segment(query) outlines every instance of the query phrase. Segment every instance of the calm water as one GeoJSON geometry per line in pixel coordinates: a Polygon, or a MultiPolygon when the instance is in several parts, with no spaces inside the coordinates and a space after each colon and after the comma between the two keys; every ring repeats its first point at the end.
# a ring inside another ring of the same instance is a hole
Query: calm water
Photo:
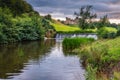
{"type": "Polygon", "coordinates": [[[62,50],[62,46],[61,42],[54,40],[48,40],[44,41],[30,42],[25,42],[20,44],[16,44],[1,46],[0,49],[0,80],[85,80],[84,77],[84,72],[85,72],[80,63],[80,61],[78,57],[74,55],[69,55],[65,56],[62,50]]]}

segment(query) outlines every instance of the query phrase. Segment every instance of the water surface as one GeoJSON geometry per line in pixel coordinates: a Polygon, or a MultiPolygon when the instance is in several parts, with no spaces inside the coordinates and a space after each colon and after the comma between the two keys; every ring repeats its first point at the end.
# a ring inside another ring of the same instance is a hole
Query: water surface
{"type": "Polygon", "coordinates": [[[0,47],[0,80],[85,80],[84,76],[84,72],[85,72],[80,63],[80,61],[78,57],[74,55],[69,55],[65,56],[63,50],[62,51],[62,46],[61,42],[54,40],[47,40],[45,41],[25,42],[20,44],[5,45],[0,47]]]}

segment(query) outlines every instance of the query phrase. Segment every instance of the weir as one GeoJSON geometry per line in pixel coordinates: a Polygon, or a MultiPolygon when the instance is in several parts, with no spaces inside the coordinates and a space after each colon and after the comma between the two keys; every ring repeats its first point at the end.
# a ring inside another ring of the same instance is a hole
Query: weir
{"type": "Polygon", "coordinates": [[[57,33],[55,37],[57,39],[72,38],[77,37],[81,37],[94,38],[96,41],[98,38],[97,34],[93,33],[89,33],[81,34],[82,33],[77,34],[73,33],[74,34],[69,34],[57,33]]]}

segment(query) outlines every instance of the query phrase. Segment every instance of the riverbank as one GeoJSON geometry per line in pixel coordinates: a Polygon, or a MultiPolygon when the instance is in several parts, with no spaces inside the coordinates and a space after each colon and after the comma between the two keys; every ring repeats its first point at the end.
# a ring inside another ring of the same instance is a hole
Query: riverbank
{"type": "Polygon", "coordinates": [[[53,27],[57,33],[69,34],[73,34],[77,33],[75,34],[80,33],[96,33],[97,31],[97,29],[88,29],[82,30],[80,27],[76,26],[71,26],[63,24],[61,22],[53,20],[53,21],[49,23],[53,26],[53,27]]]}
{"type": "MultiPolygon", "coordinates": [[[[114,39],[106,39],[98,40],[90,44],[86,45],[86,43],[84,46],[84,44],[78,48],[73,50],[75,53],[79,53],[78,54],[83,61],[82,62],[83,65],[87,68],[87,72],[86,77],[88,80],[109,80],[111,77],[114,78],[116,77],[115,73],[117,73],[116,66],[118,66],[118,64],[120,61],[120,47],[119,49],[120,45],[120,37],[118,37],[114,39]],[[100,75],[97,75],[98,74],[100,75]]],[[[118,67],[117,68],[118,70],[118,67]]]]}

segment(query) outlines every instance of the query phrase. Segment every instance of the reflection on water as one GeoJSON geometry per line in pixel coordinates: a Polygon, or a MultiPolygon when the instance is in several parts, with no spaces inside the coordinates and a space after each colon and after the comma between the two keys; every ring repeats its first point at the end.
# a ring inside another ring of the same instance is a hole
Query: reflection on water
{"type": "Polygon", "coordinates": [[[55,42],[55,40],[47,40],[45,41],[27,42],[26,42],[19,44],[15,44],[3,46],[0,47],[0,79],[2,80],[6,79],[15,80],[85,80],[84,77],[84,69],[82,69],[81,65],[79,62],[79,58],[75,56],[65,56],[63,53],[62,46],[61,42],[55,42]]]}

